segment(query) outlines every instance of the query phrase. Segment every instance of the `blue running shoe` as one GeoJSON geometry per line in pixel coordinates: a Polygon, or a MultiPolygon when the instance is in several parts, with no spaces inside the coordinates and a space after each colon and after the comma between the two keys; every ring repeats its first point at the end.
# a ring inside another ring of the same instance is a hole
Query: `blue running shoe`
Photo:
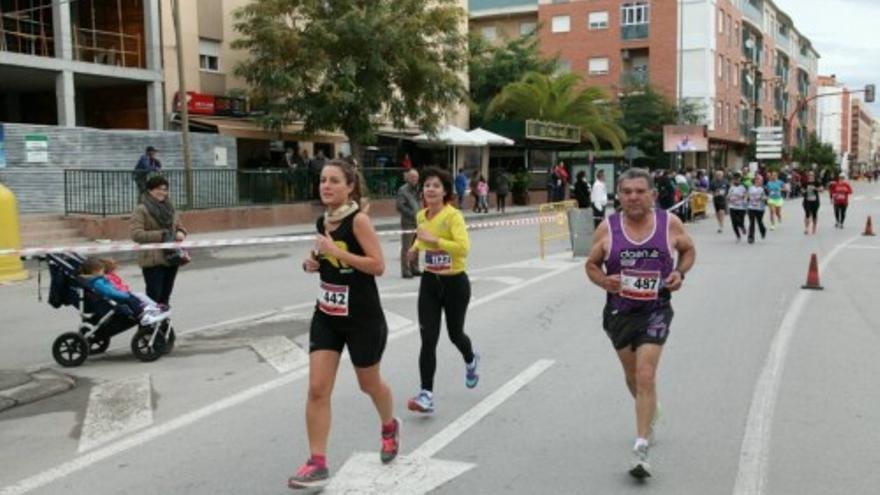
{"type": "Polygon", "coordinates": [[[480,359],[480,355],[475,352],[473,362],[469,364],[466,364],[466,386],[469,388],[475,388],[479,381],[478,367],[480,359]]]}

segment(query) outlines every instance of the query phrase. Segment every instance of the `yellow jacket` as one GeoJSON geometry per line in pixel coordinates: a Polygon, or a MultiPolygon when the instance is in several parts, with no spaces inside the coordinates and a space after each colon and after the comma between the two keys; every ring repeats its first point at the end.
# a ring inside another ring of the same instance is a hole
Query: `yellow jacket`
{"type": "Polygon", "coordinates": [[[466,271],[466,260],[470,247],[469,238],[464,218],[459,209],[447,204],[439,213],[429,220],[427,216],[427,209],[423,209],[418,212],[416,219],[419,228],[424,228],[439,239],[437,243],[428,243],[418,239],[411,249],[425,252],[424,263],[425,270],[435,273],[444,274],[456,274],[466,271]]]}

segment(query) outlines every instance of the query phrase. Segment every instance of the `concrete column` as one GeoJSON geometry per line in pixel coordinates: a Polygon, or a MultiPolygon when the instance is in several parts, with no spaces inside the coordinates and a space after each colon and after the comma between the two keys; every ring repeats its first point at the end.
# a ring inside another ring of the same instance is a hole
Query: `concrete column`
{"type": "Polygon", "coordinates": [[[162,71],[162,67],[161,52],[162,48],[161,37],[161,21],[159,7],[159,0],[144,0],[144,18],[145,22],[144,31],[144,40],[146,55],[146,69],[156,71],[162,71]]]}
{"type": "Polygon", "coordinates": [[[76,122],[74,76],[72,71],[61,71],[56,77],[57,125],[64,127],[76,127],[76,122]]]}
{"type": "Polygon", "coordinates": [[[163,86],[161,82],[152,82],[147,85],[147,98],[148,124],[150,130],[165,130],[164,100],[163,95],[163,86]]]}
{"type": "Polygon", "coordinates": [[[52,2],[53,30],[55,54],[55,58],[69,60],[73,59],[72,32],[70,6],[70,2],[52,2]]]}

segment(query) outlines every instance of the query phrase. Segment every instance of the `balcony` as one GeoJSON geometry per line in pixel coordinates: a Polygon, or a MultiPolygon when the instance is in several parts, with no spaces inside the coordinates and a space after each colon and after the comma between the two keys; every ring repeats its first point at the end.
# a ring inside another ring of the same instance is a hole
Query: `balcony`
{"type": "Polygon", "coordinates": [[[744,0],[743,2],[742,9],[744,17],[749,20],[757,26],[763,26],[763,17],[762,2],[758,1],[756,2],[758,5],[753,4],[752,0],[744,0]]]}
{"type": "Polygon", "coordinates": [[[624,40],[634,40],[647,39],[649,35],[649,24],[634,24],[621,26],[621,38],[624,40]]]}
{"type": "Polygon", "coordinates": [[[630,89],[643,87],[649,84],[650,80],[648,70],[630,70],[632,71],[622,72],[620,79],[620,89],[630,89]]]}

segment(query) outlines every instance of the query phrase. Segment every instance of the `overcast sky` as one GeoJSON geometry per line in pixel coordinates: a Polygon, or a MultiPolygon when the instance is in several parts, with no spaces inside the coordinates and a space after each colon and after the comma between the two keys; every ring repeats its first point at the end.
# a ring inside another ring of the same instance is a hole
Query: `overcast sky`
{"type": "MultiPolygon", "coordinates": [[[[787,13],[792,19],[797,29],[812,41],[813,45],[820,54],[819,71],[822,75],[836,74],[838,81],[853,89],[861,88],[868,82],[880,84],[880,0],[774,0],[777,6],[787,13]]],[[[876,102],[870,107],[874,118],[880,118],[880,102],[876,102]]]]}

